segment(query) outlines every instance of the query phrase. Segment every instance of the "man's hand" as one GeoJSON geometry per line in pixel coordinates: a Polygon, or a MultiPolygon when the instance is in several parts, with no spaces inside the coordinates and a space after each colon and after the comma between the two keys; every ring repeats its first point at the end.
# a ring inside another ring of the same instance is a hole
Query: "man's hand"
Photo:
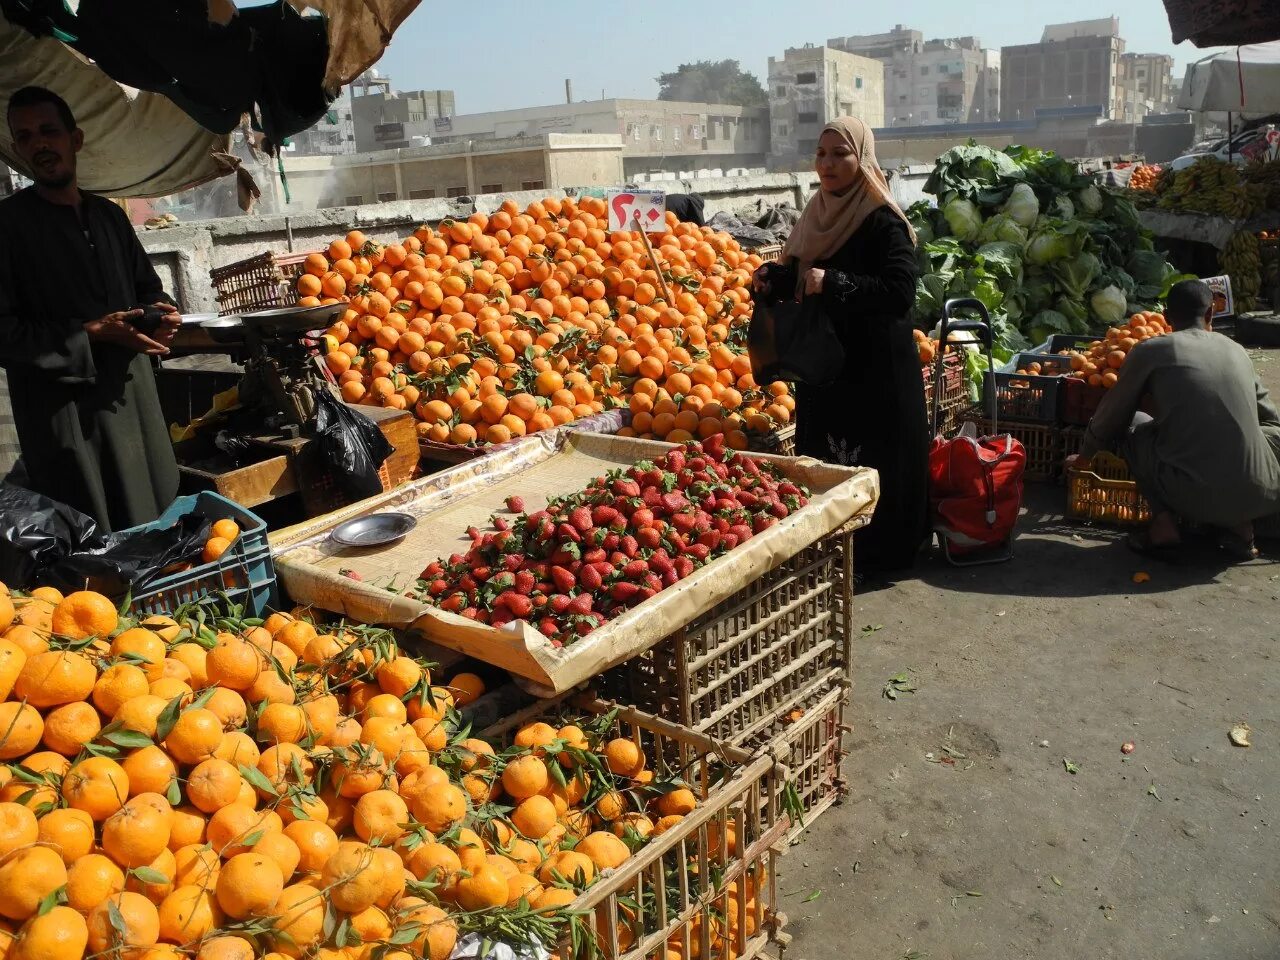
{"type": "Polygon", "coordinates": [[[825,274],[825,270],[818,268],[811,268],[805,272],[803,279],[803,287],[805,295],[819,295],[822,293],[825,274]]]}
{"type": "Polygon", "coordinates": [[[156,302],[153,306],[165,312],[161,319],[159,327],[152,333],[152,339],[166,347],[170,346],[181,326],[181,315],[175,306],[166,302],[156,302]]]}
{"type": "MultiPolygon", "coordinates": [[[[82,326],[90,341],[114,344],[136,352],[154,356],[162,356],[169,353],[168,346],[143,334],[134,327],[130,321],[142,315],[142,310],[136,310],[112,312],[98,319],[87,322],[82,326]]],[[[166,328],[169,322],[167,316],[165,322],[166,328]]]]}
{"type": "Polygon", "coordinates": [[[1091,468],[1092,464],[1092,457],[1081,454],[1074,454],[1066,458],[1064,467],[1068,470],[1087,470],[1091,468]]]}

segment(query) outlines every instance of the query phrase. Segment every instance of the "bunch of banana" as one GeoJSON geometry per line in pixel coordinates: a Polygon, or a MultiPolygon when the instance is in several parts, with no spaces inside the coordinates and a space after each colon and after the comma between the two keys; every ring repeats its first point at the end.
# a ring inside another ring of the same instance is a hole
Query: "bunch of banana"
{"type": "Polygon", "coordinates": [[[1256,200],[1241,181],[1239,170],[1236,166],[1211,158],[1202,158],[1193,165],[1174,174],[1171,184],[1161,198],[1157,206],[1165,209],[1238,219],[1249,216],[1253,211],[1256,200]]]}
{"type": "Polygon", "coordinates": [[[1231,278],[1237,312],[1248,312],[1254,308],[1262,284],[1260,246],[1257,236],[1247,231],[1239,231],[1232,236],[1220,254],[1220,266],[1231,278]]]}
{"type": "Polygon", "coordinates": [[[1275,209],[1280,208],[1280,161],[1270,161],[1261,163],[1251,163],[1244,168],[1242,175],[1246,183],[1264,188],[1266,192],[1262,202],[1257,205],[1261,209],[1275,209]]]}

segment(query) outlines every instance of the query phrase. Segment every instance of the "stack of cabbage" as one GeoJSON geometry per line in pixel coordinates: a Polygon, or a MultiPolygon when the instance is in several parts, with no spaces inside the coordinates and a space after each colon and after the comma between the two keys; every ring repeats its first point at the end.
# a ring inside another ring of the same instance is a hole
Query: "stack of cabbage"
{"type": "Polygon", "coordinates": [[[1155,308],[1181,276],[1153,247],[1150,234],[1141,227],[1133,204],[1118,192],[1104,190],[1055,153],[1014,146],[1001,152],[971,143],[943,154],[924,190],[937,198],[937,207],[924,200],[907,211],[919,235],[920,278],[918,282],[914,321],[926,329],[936,325],[946,299],[975,296],[989,308],[996,326],[998,359],[1059,333],[1085,334],[1123,323],[1133,312],[1155,308]]]}

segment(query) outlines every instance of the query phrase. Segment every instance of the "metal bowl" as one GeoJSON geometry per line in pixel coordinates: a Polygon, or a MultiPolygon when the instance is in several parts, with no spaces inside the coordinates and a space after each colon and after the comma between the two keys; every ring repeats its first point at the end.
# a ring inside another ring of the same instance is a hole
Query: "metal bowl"
{"type": "Polygon", "coordinates": [[[341,524],[330,533],[330,538],[340,545],[353,548],[368,548],[388,545],[399,541],[415,528],[417,521],[416,517],[405,513],[381,513],[358,518],[341,524]]]}
{"type": "Polygon", "coordinates": [[[199,324],[199,328],[204,331],[214,342],[222,344],[241,343],[244,339],[244,329],[239,317],[227,316],[204,321],[199,324]]]}
{"type": "Polygon", "coordinates": [[[218,313],[190,313],[182,315],[181,321],[183,325],[197,325],[220,318],[218,313]]]}

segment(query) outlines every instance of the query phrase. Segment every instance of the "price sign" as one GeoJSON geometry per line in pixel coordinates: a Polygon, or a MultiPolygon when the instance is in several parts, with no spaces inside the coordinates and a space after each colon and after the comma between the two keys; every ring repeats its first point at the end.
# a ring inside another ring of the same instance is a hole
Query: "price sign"
{"type": "Polygon", "coordinates": [[[1234,315],[1234,301],[1230,276],[1223,275],[1218,277],[1204,278],[1203,282],[1210,288],[1213,294],[1213,319],[1234,315]]]}
{"type": "Polygon", "coordinates": [[[611,231],[628,230],[637,230],[635,219],[638,215],[641,230],[650,233],[665,232],[665,194],[660,191],[633,191],[617,190],[608,192],[609,226],[611,231]]]}

